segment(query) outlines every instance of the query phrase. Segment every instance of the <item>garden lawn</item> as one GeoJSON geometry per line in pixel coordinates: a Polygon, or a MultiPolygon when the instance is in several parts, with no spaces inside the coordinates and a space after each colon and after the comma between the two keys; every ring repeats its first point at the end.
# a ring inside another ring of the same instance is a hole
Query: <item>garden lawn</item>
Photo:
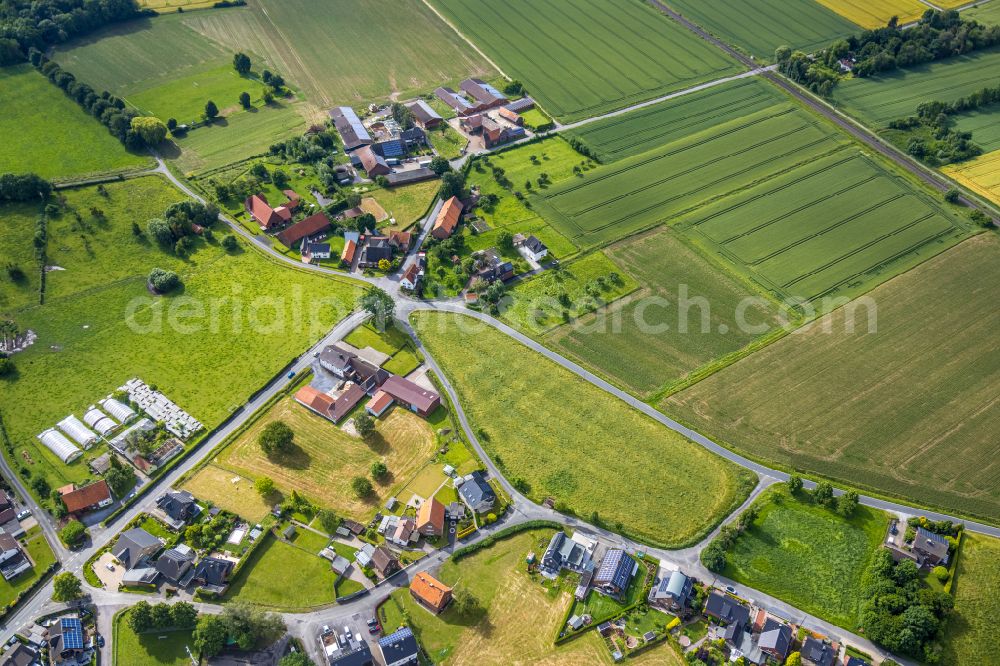
{"type": "MultiPolygon", "coordinates": [[[[162,213],[161,203],[183,198],[163,181],[152,178],[105,186],[110,196],[103,202],[104,219],[88,221],[89,210],[81,210],[82,226],[68,213],[53,223],[49,244],[53,262],[65,262],[68,270],[49,272],[51,295],[43,306],[27,305],[7,311],[22,329],[37,332],[37,343],[17,355],[17,376],[0,382],[3,421],[15,448],[10,463],[45,478],[51,489],[90,478],[85,459],[101,454],[100,446],[70,465],[62,464],[35,436],[72,412],[81,417],[84,410],[131,378],[138,377],[157,388],[211,430],[289,362],[353,310],[359,290],[353,282],[327,278],[279,265],[245,244],[230,255],[217,245],[198,241],[192,254],[185,261],[149,245],[149,239],[135,239],[130,225],[162,213]],[[177,271],[183,283],[182,292],[166,297],[151,297],[146,286],[148,273],[155,266],[177,271]],[[133,198],[144,191],[149,202],[133,198]],[[37,400],[40,391],[47,395],[44,401],[37,400]]],[[[78,196],[85,206],[95,189],[67,192],[71,202],[78,196]]]]}
{"type": "Polygon", "coordinates": [[[884,513],[859,505],[851,519],[844,518],[829,508],[790,495],[783,484],[772,488],[756,502],[761,514],[727,553],[724,575],[734,580],[783,600],[804,611],[851,630],[856,629],[861,601],[861,579],[885,536],[889,518],[884,513]]]}
{"type": "Polygon", "coordinates": [[[285,397],[219,455],[214,464],[251,478],[267,475],[274,480],[278,489],[286,494],[294,490],[320,505],[334,510],[337,514],[366,522],[375,509],[396,493],[433,455],[435,447],[434,432],[425,420],[397,406],[377,421],[378,436],[370,443],[347,433],[329,421],[311,412],[290,397],[285,397]],[[295,449],[285,457],[270,459],[261,450],[256,438],[267,424],[277,420],[285,421],[295,433],[295,449]],[[370,498],[358,499],[351,488],[351,481],[356,475],[370,479],[370,464],[382,460],[389,469],[388,479],[373,483],[375,491],[370,498]]]}
{"type": "Polygon", "coordinates": [[[369,346],[392,357],[382,366],[388,371],[401,376],[407,375],[419,366],[420,362],[412,343],[407,335],[401,330],[395,326],[389,327],[381,333],[367,323],[353,330],[345,339],[345,342],[359,348],[369,346]]]}
{"type": "Polygon", "coordinates": [[[466,36],[498,64],[506,74],[525,83],[526,91],[549,113],[566,122],[596,115],[739,71],[738,64],[723,53],[651,7],[627,0],[574,0],[570,2],[537,3],[530,0],[510,0],[498,6],[471,0],[433,0],[433,4],[466,36]]]}
{"type": "Polygon", "coordinates": [[[439,127],[427,132],[428,139],[437,154],[444,157],[449,160],[458,158],[461,154],[462,149],[468,145],[468,140],[446,123],[442,123],[439,127]]]}
{"type": "Polygon", "coordinates": [[[311,552],[279,540],[269,532],[263,538],[267,540],[255,549],[232,582],[224,599],[247,601],[266,608],[294,610],[304,609],[334,602],[336,595],[334,588],[336,576],[331,569],[329,561],[311,552]]]}
{"type": "Polygon", "coordinates": [[[440,182],[436,179],[398,187],[372,190],[365,195],[374,197],[390,217],[395,220],[394,229],[405,229],[411,226],[423,217],[428,211],[440,187],[440,182]]]}
{"type": "Polygon", "coordinates": [[[0,68],[0,135],[4,138],[0,145],[0,172],[33,172],[48,179],[65,179],[69,177],[154,166],[150,156],[129,153],[119,141],[104,127],[58,88],[30,66],[26,64],[0,68]]]}
{"type": "Polygon", "coordinates": [[[1000,491],[993,473],[997,426],[996,387],[1000,371],[1000,357],[993,352],[1000,344],[1000,315],[988,277],[1000,271],[1000,238],[982,233],[873,290],[865,299],[840,309],[666,400],[665,409],[697,430],[752,457],[844,481],[851,485],[903,497],[922,505],[994,520],[1000,512],[1000,491]]]}
{"type": "Polygon", "coordinates": [[[105,637],[113,643],[113,666],[190,666],[191,660],[185,648],[193,646],[192,630],[173,631],[155,630],[148,633],[137,634],[128,625],[128,610],[114,617],[114,637],[105,637]]]}
{"type": "Polygon", "coordinates": [[[18,595],[32,587],[56,559],[40,528],[36,526],[27,531],[19,540],[26,542],[25,549],[34,566],[11,580],[0,580],[0,607],[5,607],[14,601],[18,595]]]}
{"type": "Polygon", "coordinates": [[[253,479],[235,474],[230,470],[210,464],[201,468],[191,477],[185,480],[182,487],[200,499],[211,501],[213,505],[253,522],[259,522],[270,513],[273,505],[269,503],[255,490],[253,479]]]}
{"type": "Polygon", "coordinates": [[[638,395],[645,396],[680,381],[699,370],[744,352],[751,343],[767,336],[781,324],[778,305],[763,297],[691,248],[674,229],[665,228],[627,240],[605,251],[623,269],[630,282],[641,284],[640,291],[576,322],[555,329],[545,336],[546,343],[573,357],[638,395]]]}
{"type": "Polygon", "coordinates": [[[528,487],[527,495],[537,502],[552,495],[560,508],[587,517],[598,511],[601,521],[635,538],[663,547],[680,547],[697,541],[746,497],[756,482],[755,476],[719,458],[518,343],[495,329],[471,318],[448,314],[416,313],[412,321],[425,347],[447,373],[484,447],[510,480],[523,480],[528,487]]]}
{"type": "Polygon", "coordinates": [[[966,532],[963,538],[956,574],[951,591],[955,601],[955,610],[945,626],[943,664],[986,664],[993,658],[993,643],[996,632],[995,619],[1000,611],[1000,604],[996,592],[1000,587],[1000,540],[982,535],[966,532]]]}
{"type": "Polygon", "coordinates": [[[572,598],[567,590],[542,588],[540,577],[530,577],[525,570],[524,559],[529,551],[542,552],[551,537],[552,530],[536,530],[515,535],[458,562],[446,561],[434,575],[447,585],[454,586],[456,595],[465,594],[475,597],[483,611],[464,617],[451,607],[439,615],[433,615],[417,604],[405,588],[394,592],[380,610],[384,631],[388,633],[405,623],[409,625],[435,664],[481,663],[486,664],[510,663],[511,655],[516,654],[520,663],[579,666],[612,663],[610,653],[595,631],[563,646],[554,646],[553,641],[572,598]]]}

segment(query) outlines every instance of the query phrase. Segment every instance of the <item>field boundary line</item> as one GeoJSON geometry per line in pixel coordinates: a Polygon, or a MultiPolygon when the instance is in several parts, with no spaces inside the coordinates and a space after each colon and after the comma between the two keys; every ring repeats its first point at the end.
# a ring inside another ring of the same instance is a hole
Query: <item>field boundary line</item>
{"type": "MultiPolygon", "coordinates": [[[[423,4],[429,9],[444,23],[479,54],[487,62],[498,72],[503,76],[510,80],[515,80],[501,68],[466,35],[427,0],[422,0],[423,4]]],[[[538,105],[536,100],[536,106],[538,105]]]]}

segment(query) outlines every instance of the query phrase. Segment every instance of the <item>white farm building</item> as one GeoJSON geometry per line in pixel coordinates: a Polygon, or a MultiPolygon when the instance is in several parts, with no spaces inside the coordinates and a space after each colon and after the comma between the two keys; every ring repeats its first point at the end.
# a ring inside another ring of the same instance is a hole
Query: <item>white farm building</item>
{"type": "Polygon", "coordinates": [[[92,405],[84,415],[84,419],[85,423],[102,435],[107,435],[116,428],[116,423],[109,417],[92,405]]]}
{"type": "Polygon", "coordinates": [[[76,416],[71,414],[57,424],[60,429],[74,440],[85,448],[90,448],[98,439],[97,435],[88,428],[76,416]]]}
{"type": "Polygon", "coordinates": [[[82,451],[61,433],[54,428],[51,428],[38,435],[38,438],[44,445],[65,463],[69,463],[82,455],[82,451]]]}
{"type": "Polygon", "coordinates": [[[123,424],[126,423],[136,416],[136,412],[128,406],[113,398],[107,398],[99,402],[106,412],[123,424]]]}

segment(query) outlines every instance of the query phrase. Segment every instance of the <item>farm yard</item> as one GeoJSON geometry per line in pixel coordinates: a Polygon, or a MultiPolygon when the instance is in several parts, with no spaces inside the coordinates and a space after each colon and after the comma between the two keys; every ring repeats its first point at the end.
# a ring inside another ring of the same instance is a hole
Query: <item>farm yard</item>
{"type": "Polygon", "coordinates": [[[600,120],[564,132],[569,136],[576,137],[597,154],[601,161],[607,163],[634,156],[709,129],[715,126],[768,108],[787,99],[779,89],[758,77],[750,77],[730,82],[617,116],[600,120]]]}
{"type": "Polygon", "coordinates": [[[955,599],[955,610],[948,622],[944,643],[944,653],[942,664],[988,663],[991,657],[987,648],[995,631],[995,619],[1000,611],[1000,603],[994,591],[1000,586],[1000,541],[990,537],[966,532],[963,538],[957,569],[951,591],[955,599]]]}
{"type": "Polygon", "coordinates": [[[577,325],[567,325],[557,328],[544,337],[545,342],[633,393],[645,397],[705,365],[739,351],[780,324],[777,305],[745,300],[759,295],[707,260],[685,243],[675,229],[661,229],[622,242],[607,249],[609,256],[642,286],[638,292],[580,320],[577,325]],[[680,289],[691,303],[705,298],[709,306],[704,313],[701,306],[691,307],[688,333],[680,330],[680,289]],[[746,301],[750,303],[743,313],[744,321],[763,328],[752,334],[742,330],[736,319],[737,308],[746,301]],[[703,313],[709,316],[707,329],[702,328],[703,313]]]}
{"type": "Polygon", "coordinates": [[[819,51],[838,38],[845,37],[858,31],[858,26],[814,0],[723,0],[719,2],[705,2],[701,0],[671,0],[668,4],[705,29],[729,43],[763,61],[772,61],[776,47],[784,45],[808,53],[819,51]]]}
{"type": "Polygon", "coordinates": [[[1000,150],[999,150],[960,164],[947,166],[942,169],[945,173],[972,190],[1000,205],[1000,150]]]}
{"type": "Polygon", "coordinates": [[[551,496],[561,508],[586,517],[598,511],[602,522],[638,539],[665,547],[679,547],[697,541],[724,515],[741,503],[757,480],[750,472],[737,468],[617,400],[489,326],[466,317],[437,313],[414,313],[413,324],[430,354],[436,359],[451,380],[482,444],[510,479],[527,483],[527,495],[537,502],[551,496]],[[650,464],[657,460],[670,460],[669,465],[650,464]],[[698,513],[685,508],[699,505],[698,513]]]}
{"type": "Polygon", "coordinates": [[[1000,318],[987,275],[994,275],[1000,265],[1000,239],[982,233],[874,289],[862,303],[840,309],[668,399],[662,406],[687,424],[753,457],[967,515],[993,518],[1000,510],[1000,498],[991,467],[996,429],[995,386],[1000,367],[994,350],[1000,318]],[[871,304],[877,304],[877,335],[868,334],[871,304]]]}
{"type": "Polygon", "coordinates": [[[893,16],[897,16],[901,25],[918,20],[930,6],[917,0],[815,0],[820,4],[828,8],[860,26],[867,29],[872,29],[885,26],[893,16]]]}
{"type": "Polygon", "coordinates": [[[726,555],[726,566],[723,572],[726,577],[781,599],[804,611],[851,630],[857,626],[861,600],[861,580],[889,527],[887,514],[859,505],[850,519],[839,515],[834,509],[816,504],[802,493],[793,497],[783,484],[773,487],[755,502],[761,513],[748,530],[741,534],[726,555]]]}
{"type": "MultiPolygon", "coordinates": [[[[52,220],[49,235],[50,258],[68,270],[49,272],[46,305],[28,305],[21,299],[7,312],[22,329],[36,331],[38,342],[16,356],[18,376],[4,381],[3,421],[16,449],[10,463],[46,480],[51,489],[89,478],[85,457],[66,466],[36,440],[35,435],[72,412],[78,412],[134,376],[154,384],[209,428],[230,414],[302,349],[315,342],[352,308],[360,290],[351,283],[284,268],[246,245],[228,254],[217,245],[198,241],[186,260],[158,249],[146,235],[134,237],[130,224],[162,215],[165,204],[178,201],[178,192],[156,177],[105,184],[106,199],[94,187],[65,192],[71,205],[87,206],[93,201],[104,214],[97,220],[83,207],[79,224],[68,212],[52,220]],[[146,287],[148,272],[155,267],[177,271],[184,286],[182,295],[152,298],[146,287]],[[38,402],[39,389],[45,392],[46,400],[38,402]],[[86,371],[66,373],[68,366],[86,371]]],[[[23,226],[35,221],[22,213],[12,221],[23,226]]],[[[19,237],[28,245],[34,229],[31,225],[19,237]]]]}
{"type": "Polygon", "coordinates": [[[502,7],[471,0],[432,0],[447,18],[509,76],[521,81],[546,112],[567,123],[653,98],[712,79],[739,72],[738,63],[644,3],[621,0],[578,0],[568,3],[515,0],[504,3],[502,7]]]}
{"type": "Polygon", "coordinates": [[[0,104],[4,110],[0,117],[0,133],[4,138],[0,150],[0,172],[33,172],[45,178],[58,179],[108,172],[151,167],[155,164],[148,156],[129,153],[119,141],[76,103],[29,65],[25,64],[0,68],[0,104]],[[38,109],[45,109],[44,122],[40,118],[38,109]]]}
{"type": "MultiPolygon", "coordinates": [[[[851,148],[813,161],[749,190],[728,196],[685,217],[677,226],[698,244],[715,252],[749,274],[778,298],[794,301],[813,301],[826,297],[853,296],[944,249],[968,233],[957,215],[878,163],[851,148]]],[[[823,310],[829,307],[816,303],[823,310]]]]}

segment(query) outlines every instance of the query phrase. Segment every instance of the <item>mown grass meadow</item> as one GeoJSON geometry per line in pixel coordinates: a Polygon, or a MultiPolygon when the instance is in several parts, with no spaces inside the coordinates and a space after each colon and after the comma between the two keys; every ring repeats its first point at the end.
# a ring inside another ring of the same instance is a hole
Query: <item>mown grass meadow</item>
{"type": "Polygon", "coordinates": [[[943,663],[955,664],[976,663],[989,663],[992,652],[990,647],[995,631],[995,619],[1000,611],[1000,601],[994,592],[1000,585],[1000,540],[983,535],[966,532],[963,538],[957,569],[951,592],[955,599],[955,609],[945,628],[944,653],[943,663]]]}

